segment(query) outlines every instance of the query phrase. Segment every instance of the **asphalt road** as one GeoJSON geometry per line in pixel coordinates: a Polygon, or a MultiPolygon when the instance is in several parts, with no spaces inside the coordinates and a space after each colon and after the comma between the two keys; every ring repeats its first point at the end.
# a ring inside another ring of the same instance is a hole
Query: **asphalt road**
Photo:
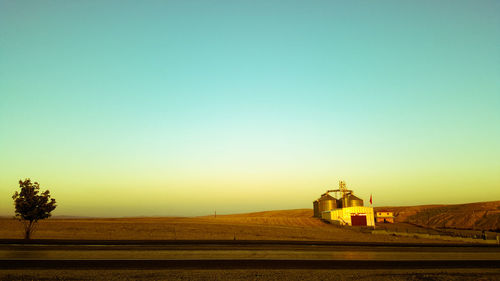
{"type": "Polygon", "coordinates": [[[247,242],[241,241],[237,243],[221,242],[213,242],[202,243],[198,242],[183,242],[134,245],[103,245],[82,243],[69,245],[63,243],[17,244],[0,243],[0,269],[33,268],[69,269],[74,268],[125,268],[129,269],[176,268],[218,269],[223,268],[308,268],[436,268],[500,268],[500,247],[482,247],[451,245],[353,245],[310,243],[291,243],[247,242]]]}

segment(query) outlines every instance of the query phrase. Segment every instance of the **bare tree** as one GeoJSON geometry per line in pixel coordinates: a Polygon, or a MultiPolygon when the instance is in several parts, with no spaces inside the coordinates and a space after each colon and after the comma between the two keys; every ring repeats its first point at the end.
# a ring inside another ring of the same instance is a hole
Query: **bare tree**
{"type": "Polygon", "coordinates": [[[15,217],[23,223],[24,229],[24,239],[30,239],[33,232],[38,221],[44,219],[51,217],[51,213],[56,207],[56,201],[52,197],[51,199],[49,189],[40,194],[40,187],[38,182],[32,183],[30,179],[26,179],[23,181],[19,179],[20,192],[16,191],[12,197],[14,199],[15,211],[15,217]]]}

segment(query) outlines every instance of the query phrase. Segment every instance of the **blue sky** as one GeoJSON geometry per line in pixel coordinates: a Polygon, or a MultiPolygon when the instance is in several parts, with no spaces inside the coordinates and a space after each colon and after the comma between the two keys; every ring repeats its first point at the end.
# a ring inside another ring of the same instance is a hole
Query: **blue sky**
{"type": "Polygon", "coordinates": [[[226,213],[245,211],[309,207],[314,199],[343,178],[365,201],[373,192],[376,205],[405,205],[500,200],[500,7],[499,1],[102,1],[0,1],[0,213],[11,213],[10,197],[20,178],[30,177],[50,189],[59,202],[60,214],[125,215],[193,215],[211,213],[215,207],[226,213]],[[191,199],[196,209],[184,204],[191,199]],[[110,212],[109,197],[115,198],[110,212]]]}

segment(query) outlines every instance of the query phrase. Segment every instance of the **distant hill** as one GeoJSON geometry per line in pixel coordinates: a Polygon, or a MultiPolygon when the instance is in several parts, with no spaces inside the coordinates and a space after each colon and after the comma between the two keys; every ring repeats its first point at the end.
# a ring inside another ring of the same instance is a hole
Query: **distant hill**
{"type": "Polygon", "coordinates": [[[441,227],[463,229],[472,229],[485,230],[500,231],[500,201],[493,201],[489,202],[481,202],[464,204],[446,205],[433,205],[413,206],[391,207],[376,207],[374,211],[386,210],[393,211],[396,217],[396,222],[407,222],[428,227],[441,228],[441,227]]]}
{"type": "Polygon", "coordinates": [[[55,216],[51,216],[50,219],[83,219],[94,218],[92,217],[84,216],[80,216],[64,215],[57,215],[55,216]]]}
{"type": "Polygon", "coordinates": [[[390,211],[394,213],[395,218],[396,222],[408,222],[408,218],[424,210],[435,208],[444,207],[448,205],[422,205],[420,206],[406,206],[390,207],[386,206],[382,207],[376,207],[374,208],[376,212],[379,211],[390,211]]]}
{"type": "Polygon", "coordinates": [[[293,209],[289,210],[281,210],[265,211],[259,212],[245,213],[239,214],[221,215],[219,216],[234,217],[303,217],[312,217],[313,215],[313,210],[311,209],[293,209]]]}
{"type": "Polygon", "coordinates": [[[249,213],[222,215],[217,215],[216,219],[212,216],[201,217],[213,221],[252,225],[275,225],[288,226],[313,227],[324,226],[325,224],[321,221],[313,217],[313,209],[293,209],[291,210],[282,210],[266,211],[249,213]]]}
{"type": "MultiPolygon", "coordinates": [[[[481,202],[464,204],[446,205],[397,206],[375,207],[375,211],[385,210],[394,212],[396,222],[406,222],[427,227],[440,228],[444,227],[449,228],[500,231],[500,201],[492,201],[490,202],[481,202]]],[[[313,226],[318,226],[322,225],[321,221],[313,218],[313,209],[293,209],[291,210],[278,210],[226,215],[217,215],[217,221],[224,221],[228,223],[238,223],[278,225],[313,226]]],[[[85,217],[69,216],[55,216],[50,219],[62,220],[69,219],[89,219],[85,217]]],[[[204,216],[197,218],[211,221],[214,219],[214,215],[204,216]]],[[[153,217],[149,220],[160,220],[165,218],[159,218],[153,217]]],[[[13,218],[6,216],[2,219],[13,218]]],[[[129,220],[140,218],[128,218],[129,220]]]]}

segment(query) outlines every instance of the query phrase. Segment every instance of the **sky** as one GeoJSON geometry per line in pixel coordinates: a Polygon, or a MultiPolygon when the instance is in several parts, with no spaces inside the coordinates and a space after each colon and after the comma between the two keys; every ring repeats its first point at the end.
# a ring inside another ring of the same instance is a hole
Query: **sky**
{"type": "Polygon", "coordinates": [[[86,1],[48,0],[24,1],[0,0],[0,215],[14,215],[12,195],[19,188],[18,179],[30,178],[49,191],[59,204],[53,215],[104,216],[190,216],[283,209],[312,208],[312,202],[328,189],[338,188],[338,180],[345,180],[349,188],[367,202],[372,193],[374,206],[445,204],[500,200],[500,1],[481,0],[357,1],[194,0],[170,1],[90,0],[86,1]]]}

